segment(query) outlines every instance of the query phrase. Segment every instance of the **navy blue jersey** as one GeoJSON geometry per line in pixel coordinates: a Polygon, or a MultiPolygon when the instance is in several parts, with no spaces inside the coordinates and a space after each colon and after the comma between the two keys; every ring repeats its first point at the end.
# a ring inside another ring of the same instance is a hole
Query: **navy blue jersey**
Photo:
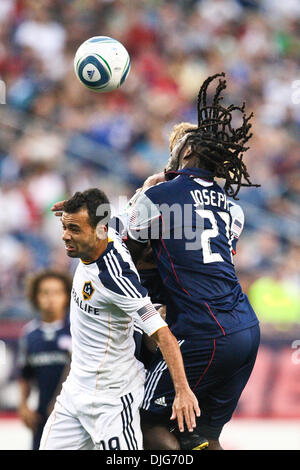
{"type": "Polygon", "coordinates": [[[70,359],[71,347],[71,341],[69,319],[68,316],[64,322],[45,323],[37,320],[32,320],[29,324],[25,326],[24,333],[20,341],[19,360],[18,359],[19,373],[20,377],[25,379],[34,381],[39,393],[39,401],[37,411],[43,416],[47,416],[47,409],[61,380],[62,374],[70,359]]]}
{"type": "Polygon", "coordinates": [[[223,190],[206,171],[197,169],[186,169],[176,172],[174,179],[151,187],[137,198],[130,212],[128,232],[130,237],[142,243],[150,239],[161,278],[166,288],[167,322],[177,338],[195,335],[205,338],[214,338],[247,328],[259,322],[248,300],[247,296],[243,293],[234,268],[233,259],[237,240],[243,228],[243,213],[240,207],[228,199],[223,190]]]}

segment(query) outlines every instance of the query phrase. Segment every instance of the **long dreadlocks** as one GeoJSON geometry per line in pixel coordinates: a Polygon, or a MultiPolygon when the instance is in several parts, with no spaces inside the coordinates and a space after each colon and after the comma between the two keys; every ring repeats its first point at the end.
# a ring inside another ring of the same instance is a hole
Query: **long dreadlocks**
{"type": "Polygon", "coordinates": [[[226,77],[224,73],[220,73],[207,78],[203,83],[199,91],[197,104],[198,118],[198,125],[189,125],[183,123],[175,128],[175,135],[169,142],[174,147],[166,169],[167,171],[177,169],[181,155],[189,149],[188,153],[199,157],[199,166],[211,171],[214,177],[225,179],[224,189],[227,195],[237,199],[237,194],[242,186],[261,186],[251,183],[247,168],[243,160],[243,154],[250,148],[245,145],[252,136],[249,132],[252,126],[250,122],[253,113],[246,117],[245,110],[245,103],[240,107],[232,104],[225,108],[220,103],[223,98],[221,94],[226,87],[226,79],[219,78],[219,82],[211,104],[207,104],[207,90],[210,83],[218,77],[226,77]],[[242,125],[237,128],[232,127],[233,111],[242,112],[242,125]]]}

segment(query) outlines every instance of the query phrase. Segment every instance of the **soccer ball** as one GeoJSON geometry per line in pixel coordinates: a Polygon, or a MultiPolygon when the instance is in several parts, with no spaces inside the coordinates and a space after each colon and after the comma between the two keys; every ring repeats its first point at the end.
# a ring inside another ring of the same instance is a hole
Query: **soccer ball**
{"type": "Polygon", "coordinates": [[[95,36],[82,43],[77,50],[74,59],[74,67],[75,73],[80,82],[86,87],[96,92],[102,93],[114,90],[120,87],[124,82],[130,71],[130,57],[125,47],[118,41],[112,38],[103,36],[95,36]]]}

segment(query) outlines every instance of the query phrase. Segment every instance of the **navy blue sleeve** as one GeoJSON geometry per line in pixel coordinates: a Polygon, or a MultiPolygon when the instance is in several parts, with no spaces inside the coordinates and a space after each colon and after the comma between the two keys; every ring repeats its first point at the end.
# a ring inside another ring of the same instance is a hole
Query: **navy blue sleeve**
{"type": "Polygon", "coordinates": [[[25,335],[19,340],[19,345],[17,361],[17,373],[18,377],[27,380],[33,379],[35,375],[34,370],[34,368],[29,364],[28,359],[28,337],[29,336],[25,335]]]}

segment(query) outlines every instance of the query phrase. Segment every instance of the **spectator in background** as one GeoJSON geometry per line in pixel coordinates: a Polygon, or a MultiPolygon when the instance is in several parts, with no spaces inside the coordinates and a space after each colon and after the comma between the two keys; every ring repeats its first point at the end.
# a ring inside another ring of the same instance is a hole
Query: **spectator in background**
{"type": "Polygon", "coordinates": [[[223,70],[230,80],[228,101],[245,100],[254,113],[252,145],[245,158],[252,178],[263,186],[259,192],[248,192],[241,188],[240,203],[248,215],[237,268],[247,276],[247,285],[266,274],[267,267],[272,278],[278,260],[278,269],[287,272],[284,255],[300,236],[300,158],[299,154],[300,106],[293,99],[300,76],[300,0],[195,0],[129,1],[0,0],[0,78],[6,85],[6,105],[1,107],[0,124],[0,254],[5,256],[0,269],[0,317],[27,318],[30,314],[24,295],[23,272],[45,268],[69,270],[73,267],[60,253],[61,247],[56,224],[49,209],[54,201],[65,199],[72,193],[101,185],[113,203],[116,194],[129,195],[142,184],[147,175],[162,170],[166,158],[169,133],[175,123],[182,121],[195,122],[195,102],[199,86],[205,77],[223,70]],[[112,36],[124,44],[131,56],[131,72],[123,86],[113,93],[96,94],[83,87],[74,76],[73,63],[74,52],[83,40],[96,35],[112,36]],[[264,253],[265,244],[259,241],[269,232],[276,233],[278,240],[264,253]],[[13,251],[6,246],[16,246],[13,251]]]}
{"type": "Polygon", "coordinates": [[[39,312],[40,318],[32,320],[25,327],[24,333],[20,341],[19,362],[19,381],[20,391],[19,414],[25,425],[32,430],[33,434],[32,450],[38,450],[43,427],[52,409],[56,396],[60,391],[60,387],[69,369],[71,346],[71,340],[67,310],[69,304],[71,281],[68,276],[54,271],[44,271],[37,274],[29,281],[28,290],[28,296],[33,308],[39,312]],[[37,410],[31,410],[28,400],[35,385],[38,390],[39,396],[37,410]]]}
{"type": "Polygon", "coordinates": [[[63,63],[63,52],[66,36],[64,28],[62,25],[52,19],[50,7],[40,2],[33,0],[27,0],[27,18],[19,26],[16,31],[15,42],[24,49],[29,48],[33,51],[35,56],[39,58],[42,62],[50,79],[56,79],[64,74],[63,63]],[[55,67],[53,67],[53,61],[55,61],[55,67]]]}

